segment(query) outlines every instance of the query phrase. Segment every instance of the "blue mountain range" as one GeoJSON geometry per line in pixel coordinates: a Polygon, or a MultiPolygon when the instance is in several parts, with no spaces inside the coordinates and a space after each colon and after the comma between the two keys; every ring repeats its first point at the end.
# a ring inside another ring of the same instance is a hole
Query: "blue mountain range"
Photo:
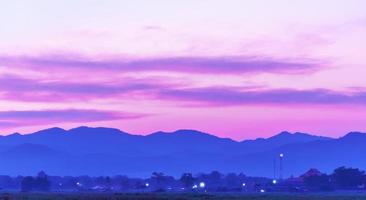
{"type": "Polygon", "coordinates": [[[179,176],[185,172],[197,173],[217,170],[224,173],[239,172],[252,176],[274,177],[274,166],[277,172],[279,162],[278,155],[283,152],[283,175],[287,177],[292,175],[297,176],[311,168],[315,168],[328,173],[340,166],[357,167],[363,169],[366,165],[366,134],[358,132],[351,132],[340,138],[322,137],[304,133],[295,133],[283,132],[266,139],[262,138],[254,140],[236,141],[226,138],[220,138],[210,134],[192,130],[180,130],[173,132],[157,132],[146,136],[134,135],[112,128],[101,128],[80,127],[67,130],[59,128],[52,128],[25,135],[17,133],[5,136],[0,136],[0,174],[9,175],[33,175],[42,170],[52,175],[70,175],[74,176],[85,175],[95,176],[108,175],[127,175],[133,177],[147,177],[156,171],[175,176],[179,176]]]}

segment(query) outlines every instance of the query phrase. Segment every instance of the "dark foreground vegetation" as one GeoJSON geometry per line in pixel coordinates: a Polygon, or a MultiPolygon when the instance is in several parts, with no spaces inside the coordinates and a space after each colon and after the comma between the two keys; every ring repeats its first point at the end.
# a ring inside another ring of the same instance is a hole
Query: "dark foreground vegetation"
{"type": "Polygon", "coordinates": [[[226,193],[205,194],[201,193],[176,193],[172,194],[162,193],[8,193],[4,193],[0,195],[1,200],[73,200],[366,200],[366,195],[358,193],[334,194],[325,194],[321,193],[317,194],[269,194],[248,194],[226,193]]]}
{"type": "Polygon", "coordinates": [[[268,194],[307,194],[323,192],[331,193],[335,194],[340,191],[348,191],[360,193],[366,193],[366,173],[356,168],[341,167],[334,170],[333,174],[324,174],[315,169],[311,169],[299,177],[291,177],[279,180],[259,177],[249,177],[243,174],[234,174],[236,173],[223,174],[217,171],[206,174],[203,173],[195,175],[189,173],[185,173],[178,177],[169,176],[162,173],[155,172],[148,178],[131,178],[124,176],[100,177],[80,176],[76,177],[68,176],[49,176],[45,172],[41,172],[36,176],[20,176],[16,177],[0,176],[0,188],[2,192],[12,192],[12,194],[20,192],[33,197],[33,193],[58,194],[78,194],[93,193],[97,195],[114,194],[131,194],[131,199],[136,198],[132,194],[139,193],[142,195],[149,193],[149,197],[153,198],[155,194],[169,194],[174,196],[174,194],[233,194],[233,193],[242,195],[255,194],[265,195],[268,194]]]}

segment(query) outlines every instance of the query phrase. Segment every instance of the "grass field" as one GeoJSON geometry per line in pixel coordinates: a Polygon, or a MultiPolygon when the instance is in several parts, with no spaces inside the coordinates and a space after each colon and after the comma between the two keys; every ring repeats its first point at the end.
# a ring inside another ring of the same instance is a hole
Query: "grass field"
{"type": "Polygon", "coordinates": [[[342,194],[338,193],[334,194],[266,194],[262,195],[252,194],[163,194],[149,193],[133,194],[111,193],[2,193],[0,196],[0,200],[54,200],[52,199],[59,200],[366,200],[366,195],[361,193],[349,194],[348,193],[342,194]]]}

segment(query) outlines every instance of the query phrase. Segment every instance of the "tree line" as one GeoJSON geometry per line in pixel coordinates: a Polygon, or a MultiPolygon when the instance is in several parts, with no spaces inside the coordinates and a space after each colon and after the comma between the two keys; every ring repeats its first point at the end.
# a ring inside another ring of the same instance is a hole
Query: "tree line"
{"type": "Polygon", "coordinates": [[[50,176],[42,171],[35,176],[20,176],[16,177],[0,176],[0,187],[4,190],[10,189],[13,190],[20,190],[25,192],[38,191],[112,191],[135,192],[178,192],[192,192],[197,191],[228,192],[233,191],[254,192],[297,191],[354,190],[365,189],[366,181],[366,177],[365,172],[356,168],[339,167],[330,174],[320,173],[306,173],[298,177],[292,177],[281,180],[275,180],[268,178],[247,176],[242,173],[231,173],[225,174],[215,171],[208,173],[202,173],[193,175],[192,173],[184,173],[179,177],[170,176],[160,172],[153,172],[151,176],[147,178],[132,178],[120,175],[116,176],[102,176],[98,177],[82,176],[72,177],[74,176],[50,176]]]}
{"type": "Polygon", "coordinates": [[[366,185],[366,177],[365,172],[356,168],[338,167],[340,168],[335,169],[333,173],[328,175],[326,174],[319,174],[317,175],[304,177],[304,185],[310,190],[335,190],[339,189],[346,190],[365,189],[366,185]]]}

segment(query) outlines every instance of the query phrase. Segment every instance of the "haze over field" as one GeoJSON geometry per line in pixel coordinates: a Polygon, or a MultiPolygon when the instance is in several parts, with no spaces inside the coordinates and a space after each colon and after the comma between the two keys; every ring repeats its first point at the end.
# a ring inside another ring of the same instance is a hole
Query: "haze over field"
{"type": "Polygon", "coordinates": [[[68,128],[82,125],[113,127],[136,133],[146,134],[160,130],[169,131],[188,128],[211,133],[217,136],[239,140],[270,136],[283,130],[307,132],[325,136],[337,137],[351,131],[365,131],[366,109],[366,39],[366,1],[360,0],[278,0],[274,1],[260,0],[216,0],[156,1],[86,0],[69,0],[59,1],[37,0],[29,1],[14,0],[0,2],[0,133],[31,132],[53,126],[68,128]]]}

